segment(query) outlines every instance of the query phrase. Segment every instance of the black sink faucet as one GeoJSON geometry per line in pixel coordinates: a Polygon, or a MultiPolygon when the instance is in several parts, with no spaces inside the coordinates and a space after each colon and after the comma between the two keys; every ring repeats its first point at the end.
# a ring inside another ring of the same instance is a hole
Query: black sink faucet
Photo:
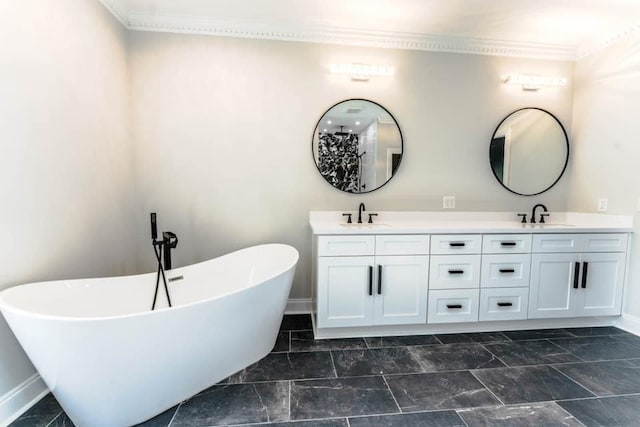
{"type": "Polygon", "coordinates": [[[360,203],[359,208],[358,216],[358,220],[357,222],[358,224],[362,224],[362,212],[366,211],[364,203],[360,203]]]}
{"type": "Polygon", "coordinates": [[[544,217],[549,215],[548,214],[544,214],[549,211],[548,210],[546,206],[542,204],[536,204],[533,208],[532,213],[530,219],[530,223],[535,224],[536,222],[536,216],[535,218],[537,208],[540,207],[542,208],[545,213],[542,213],[540,216],[540,223],[545,223],[544,217]]]}

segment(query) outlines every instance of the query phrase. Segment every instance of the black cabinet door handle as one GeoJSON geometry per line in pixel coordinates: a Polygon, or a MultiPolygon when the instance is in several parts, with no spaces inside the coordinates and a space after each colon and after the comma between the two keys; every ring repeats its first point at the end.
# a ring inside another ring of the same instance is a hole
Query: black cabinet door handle
{"type": "Polygon", "coordinates": [[[500,245],[504,247],[511,247],[516,246],[516,242],[501,242],[500,245]]]}
{"type": "Polygon", "coordinates": [[[514,273],[515,271],[515,269],[509,268],[505,269],[499,269],[499,272],[502,273],[514,273]]]}
{"type": "Polygon", "coordinates": [[[447,271],[449,272],[447,273],[452,274],[464,274],[464,270],[458,269],[451,269],[447,271]]]}
{"type": "Polygon", "coordinates": [[[450,242],[449,245],[451,247],[464,247],[466,245],[465,242],[450,242]]]}
{"type": "Polygon", "coordinates": [[[582,282],[581,286],[583,289],[586,288],[587,283],[588,269],[588,262],[584,262],[583,265],[583,269],[582,282]]]}
{"type": "Polygon", "coordinates": [[[383,266],[382,265],[378,265],[378,286],[377,291],[378,295],[381,295],[382,293],[382,270],[383,266]]]}
{"type": "Polygon", "coordinates": [[[580,264],[579,262],[575,262],[574,269],[574,276],[573,287],[574,289],[578,289],[578,282],[579,278],[580,264]]]}
{"type": "Polygon", "coordinates": [[[461,309],[462,307],[462,305],[460,304],[448,304],[445,306],[449,309],[461,309]]]}
{"type": "Polygon", "coordinates": [[[499,302],[496,304],[500,307],[509,307],[513,306],[513,303],[509,302],[499,302]]]}
{"type": "Polygon", "coordinates": [[[373,266],[369,266],[369,274],[368,278],[369,286],[369,295],[372,296],[373,294],[373,266]]]}

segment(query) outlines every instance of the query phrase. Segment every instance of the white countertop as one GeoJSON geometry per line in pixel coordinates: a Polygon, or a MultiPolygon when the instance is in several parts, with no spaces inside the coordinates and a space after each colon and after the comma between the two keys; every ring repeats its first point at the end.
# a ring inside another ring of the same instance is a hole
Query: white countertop
{"type": "Polygon", "coordinates": [[[310,211],[309,222],[313,233],[317,235],[358,234],[432,234],[469,233],[559,233],[620,232],[625,233],[633,231],[633,216],[562,212],[550,212],[545,224],[520,224],[520,219],[515,212],[462,212],[458,211],[444,212],[414,211],[410,212],[388,211],[367,211],[362,214],[363,224],[357,224],[358,211],[310,211]],[[352,213],[353,224],[347,224],[343,213],[352,213]],[[367,224],[368,213],[377,213],[373,224],[367,224]]]}

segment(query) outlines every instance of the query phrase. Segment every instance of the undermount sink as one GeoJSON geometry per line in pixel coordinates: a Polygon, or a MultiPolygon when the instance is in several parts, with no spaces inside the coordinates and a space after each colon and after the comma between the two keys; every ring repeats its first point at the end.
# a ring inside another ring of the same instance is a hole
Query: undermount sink
{"type": "Polygon", "coordinates": [[[564,228],[575,227],[575,225],[568,224],[550,223],[545,223],[543,224],[528,224],[529,227],[534,228],[564,228]]]}
{"type": "Polygon", "coordinates": [[[363,224],[354,223],[350,224],[346,223],[341,223],[340,225],[341,227],[359,229],[364,229],[385,228],[391,228],[391,224],[379,223],[361,223],[363,224]]]}

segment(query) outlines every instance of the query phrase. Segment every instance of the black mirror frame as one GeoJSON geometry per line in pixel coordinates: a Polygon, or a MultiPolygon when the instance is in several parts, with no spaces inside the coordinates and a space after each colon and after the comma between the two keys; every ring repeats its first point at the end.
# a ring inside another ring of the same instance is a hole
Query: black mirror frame
{"type": "Polygon", "coordinates": [[[342,100],[332,105],[324,111],[318,120],[312,134],[312,144],[311,149],[313,162],[321,176],[332,188],[347,194],[360,195],[370,193],[382,188],[390,182],[393,178],[402,164],[402,160],[404,156],[404,138],[399,123],[390,111],[377,102],[363,98],[350,98],[348,99],[342,100]],[[397,167],[395,172],[385,183],[374,189],[368,191],[358,192],[358,193],[342,190],[332,185],[322,174],[316,161],[313,144],[316,131],[318,129],[324,115],[333,108],[340,104],[350,101],[364,101],[372,103],[378,106],[390,115],[397,127],[400,136],[402,153],[397,167]]]}
{"type": "Polygon", "coordinates": [[[491,139],[493,139],[497,131],[508,118],[519,111],[528,110],[538,110],[548,114],[558,123],[564,135],[567,149],[567,154],[563,168],[556,180],[550,185],[542,191],[536,193],[528,194],[519,193],[509,188],[500,180],[491,164],[491,143],[490,141],[489,156],[489,165],[494,176],[501,186],[510,192],[522,196],[535,196],[543,193],[549,190],[557,184],[564,174],[568,165],[570,154],[570,147],[568,135],[563,125],[555,115],[544,109],[536,107],[525,107],[516,110],[508,114],[497,126],[492,134],[491,139]]]}

